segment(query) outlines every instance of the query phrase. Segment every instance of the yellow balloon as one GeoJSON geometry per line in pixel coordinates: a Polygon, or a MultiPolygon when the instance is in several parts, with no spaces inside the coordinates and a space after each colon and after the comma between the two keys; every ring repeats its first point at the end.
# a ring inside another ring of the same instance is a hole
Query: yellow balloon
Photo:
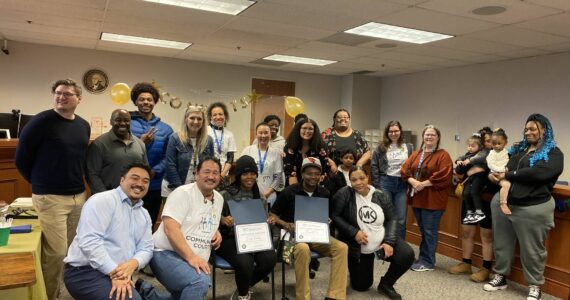
{"type": "Polygon", "coordinates": [[[118,83],[114,85],[113,85],[111,89],[111,98],[112,102],[118,105],[123,105],[129,102],[130,101],[130,97],[131,91],[128,85],[124,83],[118,83]]]}
{"type": "Polygon", "coordinates": [[[302,100],[296,97],[289,96],[285,98],[285,109],[288,115],[294,118],[297,114],[304,113],[304,104],[302,100]]]}

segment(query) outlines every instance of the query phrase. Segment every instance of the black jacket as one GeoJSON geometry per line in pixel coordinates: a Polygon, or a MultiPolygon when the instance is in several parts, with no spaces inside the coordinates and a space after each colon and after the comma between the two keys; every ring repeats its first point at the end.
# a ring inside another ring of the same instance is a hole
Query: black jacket
{"type": "Polygon", "coordinates": [[[551,199],[551,191],[559,176],[562,172],[564,167],[563,154],[557,146],[548,153],[548,162],[541,160],[537,161],[533,167],[530,167],[530,157],[535,151],[529,153],[523,152],[518,153],[511,156],[507,165],[508,171],[505,178],[511,182],[511,188],[509,192],[508,201],[509,205],[527,206],[541,204],[547,202],[551,199]]]}
{"type": "MultiPolygon", "coordinates": [[[[334,195],[333,200],[334,205],[333,209],[332,218],[333,222],[338,230],[338,239],[346,243],[349,248],[349,257],[358,260],[360,256],[361,247],[354,238],[359,230],[357,219],[357,209],[354,189],[348,186],[341,189],[334,195]]],[[[385,236],[383,242],[394,247],[397,237],[396,233],[397,227],[397,220],[393,205],[388,196],[379,190],[375,190],[371,201],[379,206],[383,209],[384,219],[385,236]]]]}

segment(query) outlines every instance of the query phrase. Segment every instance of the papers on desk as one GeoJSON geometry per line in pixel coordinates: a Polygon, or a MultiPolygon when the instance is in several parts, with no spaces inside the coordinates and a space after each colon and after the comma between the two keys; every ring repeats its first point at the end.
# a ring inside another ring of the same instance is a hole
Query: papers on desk
{"type": "Polygon", "coordinates": [[[295,236],[296,242],[313,243],[319,243],[326,244],[330,243],[329,237],[330,237],[329,229],[328,225],[329,199],[317,197],[312,197],[297,195],[295,198],[295,236]]]}
{"type": "Polygon", "coordinates": [[[14,200],[10,205],[10,207],[14,208],[29,209],[34,209],[32,199],[31,197],[22,197],[14,200]]]}
{"type": "Polygon", "coordinates": [[[260,199],[247,199],[245,200],[232,200],[228,201],[228,205],[235,224],[235,228],[236,246],[238,253],[249,253],[274,249],[273,248],[269,226],[266,221],[267,219],[267,214],[264,206],[264,202],[260,199]]]}

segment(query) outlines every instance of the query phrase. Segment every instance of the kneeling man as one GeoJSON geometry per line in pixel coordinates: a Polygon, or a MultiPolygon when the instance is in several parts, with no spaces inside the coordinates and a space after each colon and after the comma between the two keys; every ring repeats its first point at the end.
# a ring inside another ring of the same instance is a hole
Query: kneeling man
{"type": "Polygon", "coordinates": [[[114,296],[118,299],[141,299],[140,295],[132,287],[131,277],[134,271],[143,268],[152,258],[153,242],[151,230],[151,221],[147,210],[143,208],[141,199],[146,195],[151,177],[149,166],[141,162],[136,162],[127,166],[122,173],[119,187],[93,195],[83,206],[76,235],[69,249],[65,262],[64,281],[67,289],[73,298],[85,300],[96,299],[108,299],[114,296]]]}

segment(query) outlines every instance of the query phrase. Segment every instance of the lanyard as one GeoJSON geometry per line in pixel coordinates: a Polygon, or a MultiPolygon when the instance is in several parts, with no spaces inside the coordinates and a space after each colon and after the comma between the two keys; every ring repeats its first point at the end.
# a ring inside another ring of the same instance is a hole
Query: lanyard
{"type": "Polygon", "coordinates": [[[422,152],[418,165],[417,172],[416,170],[416,174],[415,178],[419,180],[420,170],[421,170],[424,159],[425,153],[425,148],[422,152]]]}
{"type": "Polygon", "coordinates": [[[264,155],[263,160],[261,156],[261,151],[258,146],[259,167],[259,171],[260,175],[264,173],[263,172],[265,164],[267,157],[268,151],[270,149],[267,149],[264,155]]]}
{"type": "Polygon", "coordinates": [[[215,138],[215,142],[217,146],[218,150],[218,153],[221,154],[222,152],[223,139],[224,131],[222,127],[221,131],[221,135],[220,139],[218,139],[216,131],[216,129],[212,124],[211,127],[214,133],[215,138]]]}

